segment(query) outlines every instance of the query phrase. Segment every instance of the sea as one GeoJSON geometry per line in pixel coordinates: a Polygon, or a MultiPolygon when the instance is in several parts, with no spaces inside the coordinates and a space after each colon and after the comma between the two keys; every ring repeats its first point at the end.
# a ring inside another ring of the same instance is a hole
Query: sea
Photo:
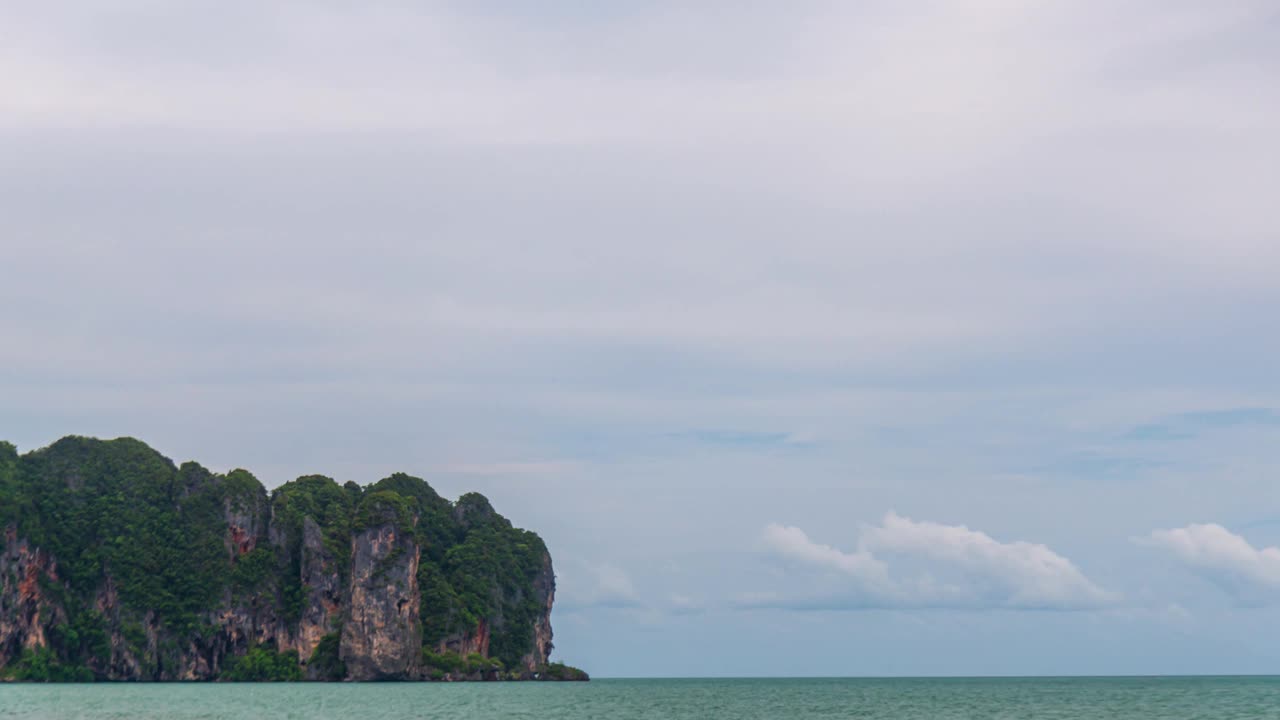
{"type": "Polygon", "coordinates": [[[409,718],[571,720],[592,718],[698,720],[816,720],[820,719],[909,720],[1187,720],[1280,719],[1280,677],[1158,677],[1072,678],[708,679],[600,679],[585,683],[177,684],[0,684],[0,718],[7,720],[259,720],[281,718],[304,720],[397,720],[409,718]]]}

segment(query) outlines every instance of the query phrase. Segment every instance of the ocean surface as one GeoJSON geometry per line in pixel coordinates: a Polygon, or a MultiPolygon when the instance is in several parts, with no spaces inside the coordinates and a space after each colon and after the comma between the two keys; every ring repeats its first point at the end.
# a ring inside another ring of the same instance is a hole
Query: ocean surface
{"type": "Polygon", "coordinates": [[[131,684],[53,685],[0,684],[0,718],[7,720],[119,719],[124,720],[256,720],[274,718],[309,720],[373,720],[411,718],[525,718],[541,720],[569,720],[593,718],[652,719],[812,720],[833,718],[949,720],[953,719],[1216,720],[1280,718],[1280,677],[1148,677],[1136,678],[898,679],[750,679],[596,680],[589,683],[328,684],[131,684]]]}

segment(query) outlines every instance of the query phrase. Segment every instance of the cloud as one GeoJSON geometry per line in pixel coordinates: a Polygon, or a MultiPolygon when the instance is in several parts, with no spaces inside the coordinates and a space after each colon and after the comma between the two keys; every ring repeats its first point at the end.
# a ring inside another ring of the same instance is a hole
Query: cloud
{"type": "Polygon", "coordinates": [[[1086,478],[1117,479],[1130,479],[1143,473],[1168,467],[1169,463],[1161,460],[1110,453],[1091,449],[1073,453],[1049,463],[1031,468],[1031,472],[1086,478]]]}
{"type": "Polygon", "coordinates": [[[1201,427],[1212,428],[1221,428],[1245,426],[1280,426],[1280,413],[1274,409],[1265,407],[1243,407],[1230,409],[1192,412],[1181,414],[1178,418],[1189,424],[1201,427]]]}
{"type": "Polygon", "coordinates": [[[591,608],[638,608],[642,606],[629,575],[620,568],[609,563],[596,564],[582,563],[578,567],[582,572],[569,574],[558,573],[557,580],[558,594],[557,607],[569,611],[591,608]]]}
{"type": "MultiPolygon", "coordinates": [[[[1016,517],[1092,574],[1112,549],[1096,538],[1129,536],[1134,507],[1158,505],[1159,517],[1237,516],[1241,499],[1266,493],[1253,467],[1273,467],[1280,443],[1098,445],[1138,423],[1197,408],[1279,407],[1274,362],[1280,341],[1266,324],[1280,310],[1280,46],[1275,41],[1275,2],[0,2],[0,427],[23,448],[46,444],[66,432],[140,436],[177,457],[248,466],[276,483],[313,471],[368,480],[416,467],[449,496],[482,489],[514,523],[539,531],[555,556],[566,610],[572,603],[666,607],[669,591],[705,599],[713,608],[725,587],[755,588],[756,557],[739,557],[739,541],[772,519],[809,518],[799,524],[837,555],[795,547],[795,588],[832,607],[978,607],[1033,600],[975,568],[855,543],[833,528],[848,507],[911,508],[919,517],[1016,517]],[[1216,497],[1197,491],[1204,462],[1233,462],[1216,497]],[[1126,478],[1097,504],[1079,475],[1126,478]],[[574,552],[630,571],[628,581],[572,563],[574,552]],[[646,569],[678,556],[690,571],[672,580],[646,569]],[[666,437],[672,431],[711,431],[702,437],[666,437]]],[[[669,643],[649,643],[645,653],[604,632],[581,641],[667,668],[669,643]]],[[[759,657],[760,634],[748,623],[724,640],[731,656],[759,657]]],[[[1200,431],[1217,442],[1270,431],[1200,431]]],[[[601,611],[620,631],[635,611],[601,611]]],[[[852,613],[843,620],[874,625],[876,618],[852,613]]],[[[938,642],[963,656],[972,644],[938,642]]]]}
{"type": "Polygon", "coordinates": [[[667,612],[672,615],[696,615],[705,612],[707,608],[705,603],[698,598],[689,596],[681,593],[670,593],[667,612]]]}
{"type": "MultiPolygon", "coordinates": [[[[86,356],[98,375],[267,373],[413,370],[529,376],[527,344],[559,345],[573,380],[604,374],[616,387],[645,382],[597,360],[613,344],[656,349],[676,366],[710,356],[697,387],[731,379],[746,366],[953,376],[1025,352],[1063,363],[1063,344],[1113,332],[1142,343],[1165,362],[1141,364],[1144,377],[1183,362],[1134,333],[1180,339],[1264,313],[1195,302],[1205,282],[1238,289],[1242,273],[1271,288],[1275,219],[1267,192],[1277,91],[1234,71],[1236,62],[1264,74],[1272,61],[1252,33],[1264,8],[1167,8],[1155,2],[1104,10],[1074,3],[905,11],[893,4],[703,5],[647,2],[619,12],[479,10],[468,4],[282,4],[264,16],[255,5],[236,2],[163,8],[137,1],[68,8],[10,4],[0,14],[0,153],[7,161],[0,180],[16,200],[6,219],[23,242],[5,260],[15,277],[0,284],[0,301],[32,309],[5,323],[0,365],[24,373],[83,375],[86,356]],[[1211,314],[1161,312],[1158,324],[1130,295],[1211,314]],[[76,292],[45,300],[43,279],[55,269],[76,292]],[[1154,7],[1165,22],[1135,22],[1154,7]],[[172,341],[187,329],[203,343],[172,341]],[[1154,74],[1173,55],[1177,70],[1154,74]]],[[[1235,364],[1269,353],[1223,352],[1235,364]]]]}
{"type": "Polygon", "coordinates": [[[771,524],[765,527],[764,538],[765,545],[780,556],[812,567],[830,569],[855,577],[869,584],[888,585],[888,567],[862,548],[853,553],[846,553],[831,546],[813,542],[801,528],[771,524]]]}
{"type": "Polygon", "coordinates": [[[1193,438],[1207,431],[1243,428],[1271,428],[1280,427],[1280,412],[1268,407],[1242,407],[1228,409],[1196,411],[1176,414],[1168,417],[1161,422],[1145,424],[1134,427],[1125,435],[1125,439],[1160,441],[1185,440],[1193,438]]]}
{"type": "Polygon", "coordinates": [[[441,466],[435,472],[450,474],[474,476],[534,476],[557,475],[573,471],[579,468],[581,463],[571,460],[534,460],[530,461],[492,462],[458,463],[441,466]]]}
{"type": "Polygon", "coordinates": [[[1119,600],[1118,596],[1095,585],[1069,560],[1043,545],[1021,541],[1000,542],[983,533],[964,527],[917,521],[889,512],[878,526],[863,528],[856,551],[848,552],[812,540],[799,528],[770,524],[764,531],[764,546],[778,558],[829,574],[818,593],[793,598],[767,594],[748,597],[740,604],[804,609],[873,608],[981,608],[1075,610],[1102,608],[1119,600]]]}
{"type": "Polygon", "coordinates": [[[735,448],[768,448],[801,447],[809,444],[807,440],[793,433],[725,430],[709,429],[700,429],[669,434],[672,439],[686,441],[701,445],[716,446],[735,448]]]}
{"type": "Polygon", "coordinates": [[[1216,585],[1242,605],[1257,606],[1280,603],[1280,547],[1255,548],[1245,538],[1230,531],[1219,524],[1191,524],[1181,528],[1154,531],[1148,536],[1135,539],[1139,544],[1162,549],[1170,553],[1190,570],[1216,585]]]}

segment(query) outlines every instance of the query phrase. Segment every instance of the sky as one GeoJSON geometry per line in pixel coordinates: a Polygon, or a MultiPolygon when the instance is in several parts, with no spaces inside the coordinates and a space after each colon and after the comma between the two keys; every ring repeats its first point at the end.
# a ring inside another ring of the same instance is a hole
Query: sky
{"type": "Polygon", "coordinates": [[[165,2],[0,3],[0,436],[27,452],[68,434],[139,437],[172,459],[253,471],[269,488],[310,472],[368,484],[396,470],[424,477],[449,498],[474,489],[548,542],[558,575],[554,656],[602,676],[936,675],[1280,673],[1280,102],[1280,10],[1274,2],[1163,0],[909,2],[165,2]]]}

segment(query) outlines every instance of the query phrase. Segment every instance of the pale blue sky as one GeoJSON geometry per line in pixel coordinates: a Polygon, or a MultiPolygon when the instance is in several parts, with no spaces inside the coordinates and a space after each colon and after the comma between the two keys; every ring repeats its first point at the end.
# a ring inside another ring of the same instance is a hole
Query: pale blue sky
{"type": "Polygon", "coordinates": [[[0,388],[0,436],[29,451],[68,433],[140,437],[174,459],[251,469],[270,487],[311,471],[366,483],[398,469],[424,476],[447,496],[478,489],[512,520],[545,536],[560,572],[556,654],[601,676],[1280,672],[1280,335],[1275,330],[1280,304],[1280,15],[1272,2],[903,3],[84,3],[0,5],[0,388]]]}

